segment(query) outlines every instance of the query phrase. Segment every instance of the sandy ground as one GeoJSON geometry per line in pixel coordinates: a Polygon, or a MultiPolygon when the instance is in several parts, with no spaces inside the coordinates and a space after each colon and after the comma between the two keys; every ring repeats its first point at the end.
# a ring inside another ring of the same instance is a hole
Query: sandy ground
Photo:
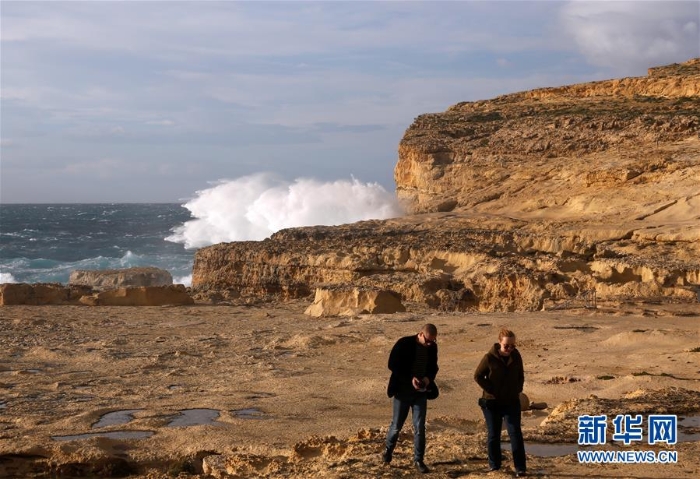
{"type": "Polygon", "coordinates": [[[440,398],[429,403],[427,462],[432,468],[431,477],[513,477],[509,451],[502,472],[486,475],[485,425],[476,401],[481,392],[471,377],[476,364],[494,341],[501,325],[515,330],[526,371],[525,392],[533,402],[546,402],[547,410],[523,412],[530,473],[536,477],[600,477],[675,478],[700,476],[700,317],[700,305],[631,304],[533,313],[440,313],[409,305],[408,313],[319,319],[304,316],[305,302],[259,306],[126,307],[10,306],[0,308],[0,477],[58,477],[97,476],[168,477],[210,474],[221,477],[419,477],[411,466],[412,430],[408,422],[391,466],[381,465],[379,457],[392,408],[386,393],[388,351],[399,337],[416,333],[426,321],[438,325],[440,398]],[[679,430],[690,440],[671,446],[632,445],[631,450],[677,450],[677,464],[591,465],[577,462],[577,414],[609,414],[664,412],[689,418],[679,430]],[[545,441],[565,447],[555,457],[536,443],[545,441]],[[549,426],[542,424],[558,405],[549,426]],[[195,414],[193,424],[187,424],[188,414],[195,414]],[[566,402],[597,396],[581,403],[566,402]],[[63,436],[89,435],[71,439],[63,436]]]}

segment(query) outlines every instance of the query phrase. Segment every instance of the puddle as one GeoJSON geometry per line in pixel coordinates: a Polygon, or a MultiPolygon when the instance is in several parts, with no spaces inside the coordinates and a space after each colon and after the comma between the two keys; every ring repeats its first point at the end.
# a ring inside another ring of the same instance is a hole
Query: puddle
{"type": "Polygon", "coordinates": [[[41,372],[41,370],[39,369],[28,369],[24,370],[4,370],[0,371],[0,374],[9,374],[14,376],[18,375],[33,374],[37,374],[41,372]]]}
{"type": "Polygon", "coordinates": [[[8,405],[4,402],[0,402],[0,409],[5,409],[7,406],[8,405]]]}
{"type": "Polygon", "coordinates": [[[180,385],[172,385],[168,386],[168,388],[171,392],[172,391],[180,390],[184,389],[184,386],[180,385]]]}
{"type": "Polygon", "coordinates": [[[140,409],[134,409],[130,410],[122,410],[103,414],[97,423],[93,424],[92,428],[95,429],[110,426],[124,424],[128,423],[134,419],[133,414],[142,410],[140,409]]]}
{"type": "MultiPolygon", "coordinates": [[[[564,456],[570,454],[574,454],[579,450],[587,450],[581,447],[577,444],[567,444],[563,443],[559,444],[535,443],[531,443],[525,442],[525,449],[527,454],[539,457],[553,457],[564,456]]],[[[506,441],[507,442],[502,443],[502,449],[510,450],[510,443],[506,441]]]]}
{"type": "Polygon", "coordinates": [[[59,441],[66,441],[88,439],[94,437],[105,437],[111,439],[123,440],[136,439],[142,439],[147,438],[153,435],[154,431],[112,431],[114,432],[91,433],[77,435],[63,436],[52,436],[52,439],[59,441]]]}
{"type": "Polygon", "coordinates": [[[679,426],[691,428],[689,427],[700,427],[700,416],[692,416],[690,417],[686,417],[679,419],[678,424],[679,426]]]}
{"type": "MultiPolygon", "coordinates": [[[[525,449],[527,454],[540,457],[553,457],[562,456],[575,453],[580,450],[593,450],[589,447],[581,446],[575,443],[535,443],[525,442],[525,449]]],[[[677,443],[693,442],[700,441],[700,433],[693,433],[691,434],[685,433],[679,429],[677,432],[677,443]]],[[[686,418],[679,420],[678,425],[684,427],[696,427],[700,425],[700,416],[686,418]]],[[[642,441],[636,441],[632,444],[643,446],[648,446],[648,437],[644,435],[642,441]]],[[[502,449],[506,450],[510,450],[510,444],[508,440],[502,440],[502,449]]],[[[606,447],[613,447],[619,450],[621,445],[617,443],[607,443],[606,447]]]]}
{"type": "Polygon", "coordinates": [[[210,425],[217,424],[217,420],[220,415],[218,410],[208,409],[191,409],[180,411],[180,415],[174,418],[166,427],[181,427],[201,425],[210,425]]]}
{"type": "Polygon", "coordinates": [[[690,416],[688,417],[679,418],[678,423],[679,428],[677,431],[677,438],[678,442],[691,442],[700,441],[700,432],[692,433],[688,433],[684,432],[681,428],[690,428],[691,430],[696,428],[700,428],[700,416],[690,416]]]}
{"type": "Polygon", "coordinates": [[[245,409],[234,410],[230,412],[236,417],[240,419],[245,419],[249,420],[258,419],[266,419],[267,417],[265,413],[257,409],[253,408],[247,408],[245,409]]]}

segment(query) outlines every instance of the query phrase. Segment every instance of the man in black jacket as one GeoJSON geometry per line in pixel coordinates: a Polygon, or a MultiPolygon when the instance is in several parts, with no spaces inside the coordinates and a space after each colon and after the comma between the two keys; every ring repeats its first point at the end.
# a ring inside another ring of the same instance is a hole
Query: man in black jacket
{"type": "Polygon", "coordinates": [[[422,474],[430,471],[423,461],[425,450],[425,424],[427,409],[427,399],[437,397],[437,387],[434,382],[438,369],[437,327],[432,324],[425,324],[418,334],[404,337],[398,340],[392,349],[388,363],[391,375],[387,389],[388,396],[393,398],[393,415],[386,439],[386,445],[382,458],[384,463],[389,464],[401,430],[410,410],[412,414],[414,433],[414,465],[422,474]]]}

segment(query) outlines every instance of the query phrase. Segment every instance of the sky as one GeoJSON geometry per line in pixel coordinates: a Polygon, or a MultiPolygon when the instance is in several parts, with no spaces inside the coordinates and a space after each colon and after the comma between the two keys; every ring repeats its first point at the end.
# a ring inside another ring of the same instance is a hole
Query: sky
{"type": "Polygon", "coordinates": [[[257,174],[272,174],[288,183],[304,177],[322,182],[342,180],[376,183],[390,192],[394,191],[393,170],[401,137],[418,114],[444,111],[451,105],[529,89],[646,74],[648,68],[700,57],[700,3],[696,1],[584,1],[316,2],[217,2],[121,1],[43,2],[2,0],[0,10],[0,203],[151,202],[182,202],[220,182],[257,174]]]}

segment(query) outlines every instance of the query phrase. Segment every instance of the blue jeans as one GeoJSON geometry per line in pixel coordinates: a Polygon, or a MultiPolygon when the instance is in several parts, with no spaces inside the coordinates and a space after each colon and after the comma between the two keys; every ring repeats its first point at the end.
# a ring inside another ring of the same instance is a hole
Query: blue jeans
{"type": "Polygon", "coordinates": [[[409,409],[412,410],[412,418],[414,433],[414,461],[423,461],[425,450],[425,425],[427,409],[427,398],[425,393],[418,393],[409,396],[400,398],[395,396],[393,399],[393,412],[392,421],[387,434],[386,441],[386,447],[389,452],[392,453],[396,445],[401,430],[408,415],[409,409]]]}
{"type": "Polygon", "coordinates": [[[487,408],[482,406],[482,411],[486,421],[488,434],[487,445],[489,466],[493,469],[499,469],[501,466],[501,435],[502,423],[504,419],[510,440],[514,464],[516,471],[522,472],[526,471],[526,458],[523,437],[521,429],[521,414],[520,403],[506,406],[495,404],[487,408]]]}

